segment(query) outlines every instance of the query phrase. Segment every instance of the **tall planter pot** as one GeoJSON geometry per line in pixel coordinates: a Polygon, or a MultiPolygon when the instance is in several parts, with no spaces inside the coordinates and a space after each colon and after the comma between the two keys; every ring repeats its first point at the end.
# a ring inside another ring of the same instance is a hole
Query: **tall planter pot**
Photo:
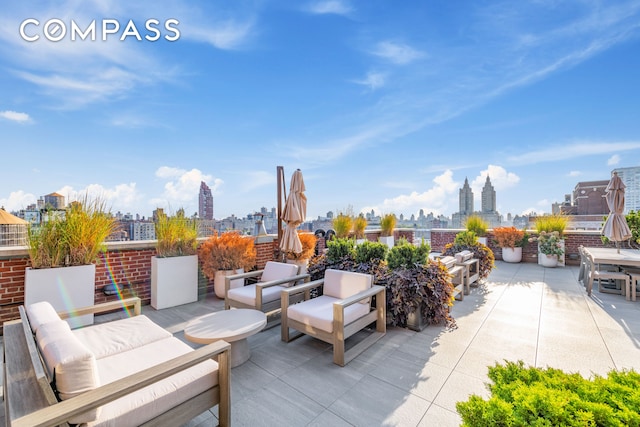
{"type": "Polygon", "coordinates": [[[502,257],[503,261],[511,263],[517,263],[521,262],[522,258],[522,247],[508,248],[510,247],[503,247],[502,250],[502,257]]]}
{"type": "MultiPolygon", "coordinates": [[[[95,297],[95,274],[96,268],[94,264],[78,266],[35,269],[28,267],[25,272],[25,306],[38,302],[47,301],[53,306],[56,311],[73,311],[80,308],[94,305],[95,297]]],[[[66,319],[72,329],[93,324],[93,314],[66,319]]]]}
{"type": "MultiPolygon", "coordinates": [[[[225,280],[226,276],[243,273],[245,269],[241,268],[236,270],[220,270],[216,271],[214,278],[214,291],[217,297],[223,299],[225,298],[225,280]]],[[[231,288],[239,287],[244,285],[244,279],[237,279],[231,281],[231,288]]]]}
{"type": "Polygon", "coordinates": [[[157,257],[152,257],[151,274],[151,306],[156,309],[162,309],[194,302],[198,300],[198,255],[189,255],[187,256],[165,257],[161,258],[157,257]]]}
{"type": "Polygon", "coordinates": [[[556,255],[551,255],[541,254],[540,261],[541,261],[541,265],[548,268],[552,268],[557,266],[559,265],[558,260],[558,256],[556,255]]]}

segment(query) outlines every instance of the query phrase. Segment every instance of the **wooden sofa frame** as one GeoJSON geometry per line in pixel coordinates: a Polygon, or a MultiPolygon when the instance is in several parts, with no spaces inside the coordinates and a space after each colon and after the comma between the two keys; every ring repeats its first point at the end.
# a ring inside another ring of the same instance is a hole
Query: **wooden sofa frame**
{"type": "MultiPolygon", "coordinates": [[[[230,372],[229,357],[230,345],[223,341],[216,342],[116,381],[104,385],[67,400],[58,401],[52,388],[24,308],[19,306],[20,319],[4,322],[3,329],[4,334],[3,359],[5,414],[6,425],[11,427],[68,426],[67,421],[72,417],[86,412],[131,393],[209,359],[216,358],[218,365],[218,385],[179,405],[167,409],[163,414],[144,424],[145,426],[180,425],[187,422],[215,405],[219,405],[219,425],[224,426],[230,425],[230,372]]],[[[73,311],[73,315],[96,314],[122,309],[133,309],[133,315],[141,314],[141,300],[136,297],[123,300],[99,304],[73,311]]],[[[60,318],[68,318],[72,314],[68,312],[61,312],[60,318]]]]}
{"type": "Polygon", "coordinates": [[[310,299],[312,289],[322,287],[324,283],[324,278],[301,285],[294,286],[281,291],[281,305],[282,309],[281,324],[281,341],[289,342],[305,334],[309,335],[333,345],[333,362],[340,366],[344,366],[386,334],[386,303],[385,290],[383,286],[375,285],[350,297],[333,302],[333,334],[307,324],[299,322],[293,319],[288,319],[286,314],[289,306],[297,296],[304,295],[304,300],[310,299]],[[344,324],[344,309],[348,306],[355,304],[375,296],[376,307],[365,316],[361,317],[349,324],[344,324]],[[374,322],[376,323],[376,330],[350,349],[345,352],[345,340],[374,322]],[[289,327],[300,331],[295,334],[290,334],[289,327]]]}

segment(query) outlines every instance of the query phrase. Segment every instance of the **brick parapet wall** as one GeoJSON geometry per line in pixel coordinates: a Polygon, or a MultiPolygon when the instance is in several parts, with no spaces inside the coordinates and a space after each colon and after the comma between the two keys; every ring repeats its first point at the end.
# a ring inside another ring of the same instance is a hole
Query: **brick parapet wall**
{"type": "MultiPolygon", "coordinates": [[[[565,263],[568,265],[579,265],[579,261],[578,248],[580,245],[590,247],[614,247],[614,244],[604,245],[601,240],[599,231],[567,231],[564,233],[565,245],[565,263]]],[[[440,252],[444,250],[445,245],[454,241],[456,234],[464,230],[458,229],[431,229],[431,249],[435,252],[440,252]]],[[[523,262],[537,263],[537,244],[533,242],[526,244],[523,248],[523,262]]],[[[487,236],[487,243],[489,247],[494,253],[495,258],[502,261],[502,250],[493,243],[494,237],[492,230],[488,230],[487,236]]],[[[530,230],[527,232],[530,237],[537,236],[536,231],[530,230]]]]}
{"type": "MultiPolygon", "coordinates": [[[[155,246],[155,241],[143,242],[120,242],[107,244],[107,252],[101,255],[96,263],[95,304],[119,299],[119,295],[105,295],[103,288],[108,285],[117,284],[123,297],[134,296],[140,297],[144,304],[149,304],[151,296],[151,258],[156,255],[155,246]]],[[[26,248],[0,248],[0,323],[6,321],[19,318],[18,307],[24,303],[24,292],[25,270],[30,264],[26,248]]],[[[278,248],[276,236],[268,235],[256,237],[255,244],[257,253],[256,266],[259,269],[263,268],[267,261],[275,259],[275,255],[278,248]]],[[[199,267],[199,296],[213,293],[213,281],[208,279],[199,267]]]]}

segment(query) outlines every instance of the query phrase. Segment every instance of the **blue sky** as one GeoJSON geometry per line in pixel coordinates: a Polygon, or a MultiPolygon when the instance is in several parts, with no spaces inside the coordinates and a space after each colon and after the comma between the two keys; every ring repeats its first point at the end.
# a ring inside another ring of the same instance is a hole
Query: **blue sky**
{"type": "Polygon", "coordinates": [[[497,206],[500,213],[550,212],[552,202],[563,200],[579,181],[608,179],[614,167],[640,166],[640,1],[351,1],[141,1],[77,0],[39,1],[3,2],[0,19],[0,204],[11,211],[22,208],[54,190],[70,198],[89,192],[108,200],[112,210],[150,215],[156,207],[197,211],[199,182],[204,179],[214,191],[214,217],[243,216],[261,207],[276,207],[276,166],[284,166],[287,183],[296,167],[304,172],[309,218],[344,209],[410,215],[421,210],[448,215],[458,210],[458,192],[466,177],[473,186],[478,208],[481,188],[488,173],[497,192],[497,206]],[[70,40],[72,21],[85,30],[93,19],[97,21],[96,40],[70,40]],[[55,43],[44,36],[47,21],[60,18],[68,34],[55,43]],[[158,41],[145,41],[145,22],[157,18],[161,35],[158,41]],[[121,30],[102,41],[102,22],[111,19],[118,21],[121,30]],[[162,27],[168,19],[177,19],[180,37],[171,43],[163,37],[173,35],[162,27]],[[25,27],[25,35],[39,39],[30,43],[20,36],[20,26],[27,18],[40,21],[25,27]],[[143,40],[131,35],[120,41],[130,19],[143,40]]]}

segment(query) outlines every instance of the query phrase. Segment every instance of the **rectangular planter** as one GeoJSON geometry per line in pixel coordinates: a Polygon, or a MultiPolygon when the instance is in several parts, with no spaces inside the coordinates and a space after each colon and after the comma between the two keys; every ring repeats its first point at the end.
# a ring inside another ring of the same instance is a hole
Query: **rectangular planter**
{"type": "MultiPolygon", "coordinates": [[[[34,269],[27,267],[25,273],[25,306],[42,301],[49,301],[56,311],[73,311],[80,308],[94,305],[95,293],[95,272],[97,267],[93,264],[80,266],[34,269]]],[[[72,328],[93,324],[93,314],[76,317],[67,321],[72,328]]]]}
{"type": "Polygon", "coordinates": [[[194,302],[198,300],[198,255],[170,257],[163,258],[152,257],[151,282],[151,306],[156,309],[161,309],[194,302]]]}
{"type": "Polygon", "coordinates": [[[413,313],[409,313],[407,317],[407,328],[416,331],[420,332],[428,325],[423,321],[420,306],[413,313]]]}

